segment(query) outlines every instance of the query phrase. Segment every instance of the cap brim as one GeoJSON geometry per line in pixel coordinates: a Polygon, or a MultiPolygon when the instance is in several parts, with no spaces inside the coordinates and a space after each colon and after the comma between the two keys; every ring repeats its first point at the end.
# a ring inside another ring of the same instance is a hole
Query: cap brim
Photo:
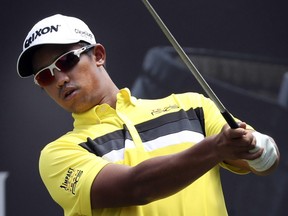
{"type": "Polygon", "coordinates": [[[19,76],[23,78],[27,77],[32,75],[33,73],[32,63],[31,60],[33,53],[35,50],[39,45],[36,46],[32,47],[31,47],[27,50],[23,51],[20,55],[17,61],[17,71],[19,76]]]}

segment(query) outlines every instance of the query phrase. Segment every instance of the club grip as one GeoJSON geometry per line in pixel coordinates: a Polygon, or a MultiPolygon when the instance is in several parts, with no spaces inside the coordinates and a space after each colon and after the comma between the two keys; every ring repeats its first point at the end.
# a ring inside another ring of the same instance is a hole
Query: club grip
{"type": "Polygon", "coordinates": [[[230,127],[233,129],[239,128],[239,126],[236,122],[235,120],[227,110],[223,111],[225,112],[221,112],[222,115],[230,127]]]}

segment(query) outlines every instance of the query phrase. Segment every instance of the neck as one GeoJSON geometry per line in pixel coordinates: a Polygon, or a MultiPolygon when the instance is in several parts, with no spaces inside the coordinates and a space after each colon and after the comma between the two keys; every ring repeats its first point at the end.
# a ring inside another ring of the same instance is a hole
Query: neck
{"type": "Polygon", "coordinates": [[[112,96],[106,101],[105,102],[105,97],[103,101],[108,104],[113,108],[115,109],[116,108],[117,98],[117,94],[119,93],[119,89],[115,86],[115,88],[111,90],[112,91],[108,94],[112,96]]]}

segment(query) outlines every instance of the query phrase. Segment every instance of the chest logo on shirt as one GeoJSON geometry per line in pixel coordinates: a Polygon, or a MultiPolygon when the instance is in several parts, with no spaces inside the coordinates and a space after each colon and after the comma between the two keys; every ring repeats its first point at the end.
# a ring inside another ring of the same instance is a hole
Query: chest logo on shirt
{"type": "Polygon", "coordinates": [[[63,182],[60,186],[60,188],[64,189],[66,191],[71,192],[74,196],[76,192],[76,188],[81,176],[82,176],[83,172],[82,170],[72,169],[74,168],[69,168],[67,171],[65,178],[63,182]]]}
{"type": "Polygon", "coordinates": [[[178,105],[174,104],[175,105],[171,105],[161,108],[153,109],[151,112],[152,115],[155,115],[160,114],[164,112],[167,112],[173,109],[178,109],[179,107],[178,105]]]}

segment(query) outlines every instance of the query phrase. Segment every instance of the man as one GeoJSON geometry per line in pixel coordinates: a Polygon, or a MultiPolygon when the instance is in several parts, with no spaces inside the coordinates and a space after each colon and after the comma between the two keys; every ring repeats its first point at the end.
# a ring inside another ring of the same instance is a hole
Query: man
{"type": "Polygon", "coordinates": [[[255,131],[252,127],[238,120],[239,128],[231,130],[212,101],[197,93],[174,94],[162,99],[154,100],[137,99],[130,95],[130,91],[126,88],[119,90],[109,76],[105,68],[106,55],[104,46],[96,42],[93,34],[85,23],[79,19],[58,14],[37,22],[27,36],[17,63],[17,69],[20,77],[34,76],[35,83],[45,90],[52,99],[67,111],[72,113],[74,120],[74,129],[46,146],[41,153],[39,165],[41,177],[51,196],[64,209],[65,215],[154,215],[207,215],[220,216],[227,215],[218,169],[222,167],[236,173],[245,174],[250,172],[260,175],[266,175],[274,171],[279,162],[279,153],[273,138],[255,131]]]}

